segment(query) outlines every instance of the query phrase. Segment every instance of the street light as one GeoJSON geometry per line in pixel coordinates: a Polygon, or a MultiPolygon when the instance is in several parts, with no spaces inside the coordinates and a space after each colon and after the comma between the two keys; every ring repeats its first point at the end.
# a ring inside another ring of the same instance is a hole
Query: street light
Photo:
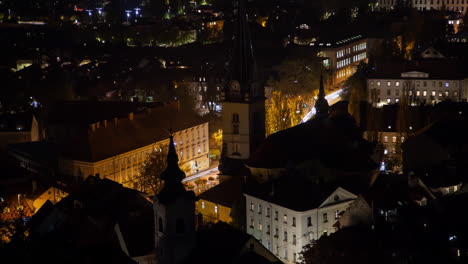
{"type": "Polygon", "coordinates": [[[89,16],[92,16],[92,10],[85,10],[87,11],[89,16]]]}
{"type": "Polygon", "coordinates": [[[95,8],[98,10],[98,14],[101,15],[102,15],[102,8],[95,8]]]}
{"type": "Polygon", "coordinates": [[[140,10],[142,9],[139,8],[134,8],[136,16],[139,17],[137,16],[142,16],[140,14],[140,10]]]}
{"type": "Polygon", "coordinates": [[[131,11],[129,10],[125,10],[127,19],[127,23],[129,23],[129,20],[131,11]]]}

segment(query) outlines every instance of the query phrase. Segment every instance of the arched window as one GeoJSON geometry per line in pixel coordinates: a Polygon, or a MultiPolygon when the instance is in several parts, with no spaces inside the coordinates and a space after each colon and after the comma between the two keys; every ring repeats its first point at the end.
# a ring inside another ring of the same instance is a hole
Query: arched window
{"type": "Polygon", "coordinates": [[[163,232],[163,221],[161,217],[159,217],[158,222],[158,228],[159,232],[163,232]]]}
{"type": "Polygon", "coordinates": [[[178,218],[176,221],[176,233],[184,233],[185,231],[184,219],[182,218],[178,218]]]}

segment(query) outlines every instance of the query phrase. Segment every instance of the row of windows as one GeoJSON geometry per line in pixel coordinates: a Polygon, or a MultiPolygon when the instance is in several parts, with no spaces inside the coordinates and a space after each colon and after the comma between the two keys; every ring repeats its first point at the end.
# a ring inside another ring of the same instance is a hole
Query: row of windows
{"type": "Polygon", "coordinates": [[[353,58],[353,62],[357,62],[362,60],[366,58],[367,56],[366,57],[366,52],[364,52],[357,55],[354,55],[353,58]]]}
{"type": "Polygon", "coordinates": [[[338,71],[336,77],[338,79],[352,75],[351,74],[351,70],[348,66],[348,68],[341,70],[338,71]]]}
{"type": "MultiPolygon", "coordinates": [[[[429,4],[432,5],[437,4],[435,5],[444,4],[465,4],[465,0],[423,0],[413,0],[413,5],[425,5],[429,4]]],[[[382,4],[394,5],[396,4],[396,0],[382,0],[382,4]]],[[[468,0],[467,3],[468,5],[468,0]]]]}
{"type": "Polygon", "coordinates": [[[337,58],[340,58],[346,55],[346,54],[350,54],[350,48],[346,48],[346,49],[341,50],[337,52],[337,58]]]}
{"type": "MultiPolygon", "coordinates": [[[[436,97],[449,97],[450,95],[450,91],[448,90],[442,91],[444,90],[432,90],[430,94],[431,96],[436,97]]],[[[428,91],[426,90],[415,90],[415,94],[412,90],[408,91],[404,91],[403,94],[405,95],[414,96],[412,95],[421,96],[422,93],[423,98],[424,97],[428,95],[428,91]]],[[[382,90],[378,89],[375,89],[373,93],[373,94],[377,95],[381,95],[382,90]]],[[[400,92],[399,88],[394,90],[394,95],[396,96],[400,96],[400,92]]],[[[387,89],[386,94],[388,96],[392,96],[392,90],[393,89],[387,89]]],[[[458,96],[458,91],[452,91],[452,96],[458,96]]]]}
{"type": "Polygon", "coordinates": [[[346,58],[348,59],[344,59],[337,62],[337,68],[341,68],[350,64],[351,62],[350,58],[346,58]]]}
{"type": "MultiPolygon", "coordinates": [[[[397,142],[397,136],[393,136],[392,138],[392,142],[395,143],[397,142]]],[[[388,142],[389,138],[388,136],[384,136],[384,142],[386,143],[390,142],[389,141],[388,142]]],[[[401,138],[400,136],[400,141],[403,143],[405,139],[406,138],[402,136],[401,138]]]]}
{"type": "Polygon", "coordinates": [[[354,53],[355,52],[359,51],[364,50],[367,48],[367,43],[362,43],[357,45],[356,44],[353,48],[354,53]]]}
{"type": "MultiPolygon", "coordinates": [[[[441,81],[432,81],[432,87],[446,87],[446,88],[450,87],[450,82],[446,81],[445,82],[441,81]]],[[[420,87],[421,85],[421,81],[415,81],[415,85],[416,87],[420,87]]],[[[428,83],[428,81],[422,81],[422,85],[423,87],[427,87],[428,83]]],[[[388,87],[392,86],[393,81],[387,81],[386,83],[388,87]]],[[[399,87],[400,85],[400,81],[394,81],[395,85],[395,86],[399,87]]],[[[457,88],[458,86],[458,82],[453,82],[453,87],[457,88]]],[[[376,85],[380,87],[381,85],[381,81],[376,81],[376,85]]],[[[374,81],[370,81],[370,86],[374,86],[374,81]]]]}
{"type": "MultiPolygon", "coordinates": [[[[216,204],[214,207],[214,213],[217,214],[218,214],[219,210],[218,206],[216,204]]],[[[201,202],[201,208],[204,209],[205,209],[205,202],[201,202]]]]}

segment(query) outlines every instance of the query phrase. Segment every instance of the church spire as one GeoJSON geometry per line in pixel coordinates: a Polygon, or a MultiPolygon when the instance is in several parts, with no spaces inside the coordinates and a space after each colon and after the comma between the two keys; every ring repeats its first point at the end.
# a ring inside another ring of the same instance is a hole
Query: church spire
{"type": "Polygon", "coordinates": [[[229,78],[231,82],[229,89],[230,94],[236,97],[238,92],[241,99],[247,94],[255,96],[252,85],[257,80],[257,69],[248,22],[246,10],[246,0],[239,0],[237,11],[237,22],[234,27],[233,46],[233,50],[231,54],[230,65],[230,74],[229,78]],[[237,83],[237,88],[235,83],[233,86],[232,82],[237,83]]]}
{"type": "Polygon", "coordinates": [[[161,202],[168,202],[180,196],[186,195],[186,191],[182,182],[185,177],[185,173],[181,170],[178,164],[179,159],[175,149],[173,137],[171,132],[169,147],[167,157],[167,166],[165,170],[161,173],[161,179],[164,180],[164,186],[161,191],[157,196],[161,202]]]}
{"type": "Polygon", "coordinates": [[[320,78],[320,84],[318,98],[316,102],[315,101],[316,117],[327,117],[329,112],[329,105],[325,97],[325,94],[323,80],[323,75],[321,75],[320,78]]]}

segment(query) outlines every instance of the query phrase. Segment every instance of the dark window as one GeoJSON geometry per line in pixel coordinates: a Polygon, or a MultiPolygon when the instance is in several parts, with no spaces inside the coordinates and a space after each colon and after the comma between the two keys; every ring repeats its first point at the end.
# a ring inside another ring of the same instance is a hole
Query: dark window
{"type": "Polygon", "coordinates": [[[307,226],[312,226],[312,219],[313,218],[309,217],[307,219],[307,226]]]}
{"type": "Polygon", "coordinates": [[[185,231],[184,219],[182,218],[178,218],[176,222],[176,233],[184,233],[185,231]]]}

